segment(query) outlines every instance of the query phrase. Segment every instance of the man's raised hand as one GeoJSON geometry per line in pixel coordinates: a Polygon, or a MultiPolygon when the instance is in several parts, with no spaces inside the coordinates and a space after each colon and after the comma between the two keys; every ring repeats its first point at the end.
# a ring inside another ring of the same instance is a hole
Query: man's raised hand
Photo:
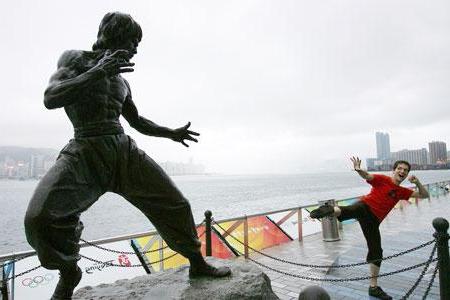
{"type": "Polygon", "coordinates": [[[187,129],[191,126],[191,122],[189,122],[184,126],[173,130],[173,135],[171,139],[182,144],[186,147],[190,146],[184,142],[186,141],[183,140],[188,140],[196,142],[198,142],[198,140],[192,136],[199,136],[200,134],[196,132],[187,129]]]}
{"type": "Polygon", "coordinates": [[[114,76],[121,73],[132,72],[135,70],[131,67],[135,64],[128,61],[129,54],[127,50],[116,50],[112,54],[110,50],[106,50],[104,56],[99,60],[97,64],[94,68],[98,68],[103,70],[109,76],[114,76]]]}
{"type": "Polygon", "coordinates": [[[416,184],[420,181],[419,180],[416,176],[412,175],[407,179],[411,182],[411,183],[416,184]]]}
{"type": "Polygon", "coordinates": [[[359,157],[351,157],[350,160],[352,161],[354,168],[355,171],[357,171],[361,170],[361,159],[360,161],[359,157]]]}

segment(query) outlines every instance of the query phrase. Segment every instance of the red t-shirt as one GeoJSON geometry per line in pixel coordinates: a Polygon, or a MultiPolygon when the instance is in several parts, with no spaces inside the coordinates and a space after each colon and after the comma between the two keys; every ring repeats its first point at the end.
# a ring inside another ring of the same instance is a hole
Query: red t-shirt
{"type": "Polygon", "coordinates": [[[403,187],[397,185],[393,183],[392,178],[388,176],[379,174],[374,174],[373,180],[367,181],[372,187],[371,192],[360,199],[367,204],[371,209],[372,212],[381,222],[395,205],[396,205],[399,200],[408,200],[413,192],[413,190],[403,187]]]}

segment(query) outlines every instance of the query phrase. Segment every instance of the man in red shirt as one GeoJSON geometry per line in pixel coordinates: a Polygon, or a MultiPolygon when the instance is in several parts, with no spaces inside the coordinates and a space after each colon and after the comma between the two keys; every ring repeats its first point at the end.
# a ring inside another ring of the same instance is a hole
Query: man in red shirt
{"type": "MultiPolygon", "coordinates": [[[[408,178],[410,182],[416,185],[417,189],[414,191],[410,189],[399,186],[407,177],[411,167],[409,163],[401,160],[394,163],[392,175],[388,176],[379,174],[371,174],[361,169],[361,160],[357,157],[351,158],[355,171],[372,186],[370,193],[362,197],[359,201],[352,205],[346,206],[336,206],[322,205],[317,209],[312,211],[310,215],[313,218],[321,218],[333,215],[337,217],[341,221],[356,218],[360,224],[368,246],[367,262],[369,262],[371,276],[378,276],[380,268],[382,256],[381,240],[379,226],[382,221],[399,200],[407,200],[412,197],[417,198],[429,198],[428,192],[420,182],[418,178],[413,175],[408,178]]],[[[392,297],[385,293],[377,283],[377,277],[372,277],[370,281],[369,295],[381,299],[392,299],[392,297]]]]}

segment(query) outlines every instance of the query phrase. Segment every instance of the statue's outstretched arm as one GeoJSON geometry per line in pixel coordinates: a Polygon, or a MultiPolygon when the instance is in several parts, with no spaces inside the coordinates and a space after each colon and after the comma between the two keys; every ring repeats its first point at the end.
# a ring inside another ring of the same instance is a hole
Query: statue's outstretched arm
{"type": "Polygon", "coordinates": [[[129,124],[139,132],[146,135],[160,137],[169,138],[175,141],[183,144],[184,146],[188,147],[190,146],[184,141],[187,140],[198,142],[198,140],[192,136],[199,136],[199,133],[192,131],[188,129],[191,123],[189,122],[184,126],[176,129],[172,129],[165,127],[159,125],[141,116],[139,116],[138,111],[132,99],[130,94],[127,98],[123,106],[122,110],[122,114],[129,124]]]}

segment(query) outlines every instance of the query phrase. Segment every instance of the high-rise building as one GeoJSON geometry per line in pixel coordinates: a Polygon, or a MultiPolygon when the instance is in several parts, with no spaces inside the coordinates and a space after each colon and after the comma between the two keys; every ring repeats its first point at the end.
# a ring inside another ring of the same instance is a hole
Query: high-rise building
{"type": "Polygon", "coordinates": [[[447,159],[447,152],[446,143],[441,141],[433,141],[429,143],[430,163],[433,164],[446,163],[447,159]]]}
{"type": "Polygon", "coordinates": [[[371,170],[375,168],[375,164],[376,158],[368,158],[367,157],[366,162],[367,169],[370,169],[371,170]]]}
{"type": "Polygon", "coordinates": [[[390,158],[390,142],[389,135],[388,133],[376,132],[376,137],[377,155],[377,159],[381,160],[385,160],[390,158]]]}
{"type": "Polygon", "coordinates": [[[421,165],[426,165],[427,163],[428,153],[426,149],[422,148],[423,149],[411,150],[403,150],[391,153],[393,161],[400,160],[405,160],[409,162],[410,164],[421,165]]]}
{"type": "Polygon", "coordinates": [[[31,155],[30,164],[30,173],[31,177],[38,178],[39,176],[43,176],[45,174],[44,167],[44,156],[42,155],[33,155],[35,154],[31,155]]]}

